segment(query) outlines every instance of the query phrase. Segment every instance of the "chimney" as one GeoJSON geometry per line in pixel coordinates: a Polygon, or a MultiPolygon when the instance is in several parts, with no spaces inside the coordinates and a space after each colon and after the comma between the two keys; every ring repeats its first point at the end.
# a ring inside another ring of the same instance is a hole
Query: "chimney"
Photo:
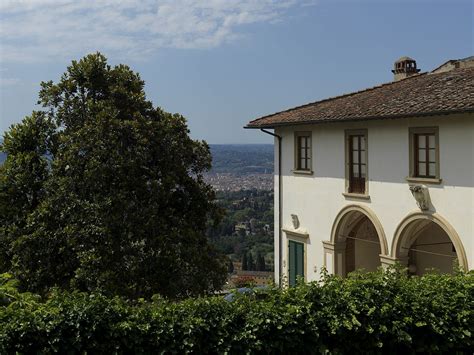
{"type": "Polygon", "coordinates": [[[421,69],[417,69],[416,62],[415,60],[409,57],[404,56],[404,57],[399,58],[394,64],[394,68],[391,73],[394,73],[394,81],[397,81],[408,77],[418,73],[421,69]]]}

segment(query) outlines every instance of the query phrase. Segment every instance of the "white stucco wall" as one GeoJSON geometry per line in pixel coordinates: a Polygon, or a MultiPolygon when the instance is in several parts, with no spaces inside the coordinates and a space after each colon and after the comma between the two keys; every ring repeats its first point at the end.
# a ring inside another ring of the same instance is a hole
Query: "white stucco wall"
{"type": "MultiPolygon", "coordinates": [[[[442,183],[438,185],[428,185],[431,201],[435,212],[449,222],[461,239],[470,269],[474,268],[474,114],[446,116],[345,123],[332,123],[276,128],[275,133],[282,136],[282,228],[291,228],[291,214],[298,215],[302,228],[308,232],[309,236],[307,243],[307,281],[317,279],[320,269],[324,263],[324,254],[323,241],[329,241],[334,220],[343,207],[352,204],[367,206],[378,217],[384,230],[390,255],[396,228],[407,215],[414,211],[420,211],[409,189],[409,183],[405,180],[409,173],[409,127],[439,127],[440,165],[440,176],[442,183]],[[345,189],[345,129],[368,129],[368,192],[370,200],[354,199],[343,196],[345,189]],[[292,171],[294,167],[294,131],[312,131],[312,175],[295,175],[292,171]]],[[[278,145],[275,139],[275,276],[278,280],[278,145]]],[[[287,257],[286,251],[287,239],[283,232],[283,272],[286,273],[287,257]]],[[[329,260],[326,267],[331,271],[332,266],[329,260]]],[[[334,256],[326,255],[331,261],[334,256]]]]}

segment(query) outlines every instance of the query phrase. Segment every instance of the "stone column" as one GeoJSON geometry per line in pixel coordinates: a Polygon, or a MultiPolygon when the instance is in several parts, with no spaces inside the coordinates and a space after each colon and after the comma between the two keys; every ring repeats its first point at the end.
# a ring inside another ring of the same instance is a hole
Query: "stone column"
{"type": "Polygon", "coordinates": [[[340,242],[334,243],[330,241],[323,241],[324,255],[324,264],[329,274],[333,274],[343,276],[345,275],[345,256],[346,242],[340,242]]]}

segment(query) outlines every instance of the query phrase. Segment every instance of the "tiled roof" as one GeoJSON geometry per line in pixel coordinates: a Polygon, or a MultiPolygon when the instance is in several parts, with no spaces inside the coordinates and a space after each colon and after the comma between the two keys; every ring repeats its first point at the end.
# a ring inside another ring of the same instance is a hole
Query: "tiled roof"
{"type": "Polygon", "coordinates": [[[384,84],[368,89],[311,103],[266,116],[250,121],[245,128],[271,128],[276,126],[312,123],[347,121],[357,121],[377,119],[387,119],[468,112],[474,112],[474,68],[464,68],[436,74],[428,73],[419,74],[405,79],[384,84]]]}

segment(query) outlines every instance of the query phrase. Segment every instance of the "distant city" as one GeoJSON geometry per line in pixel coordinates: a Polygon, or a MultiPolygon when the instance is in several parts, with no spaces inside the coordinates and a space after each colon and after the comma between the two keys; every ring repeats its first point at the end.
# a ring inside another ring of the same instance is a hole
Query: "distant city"
{"type": "MultiPolygon", "coordinates": [[[[217,191],[229,191],[250,190],[254,189],[259,190],[273,190],[273,145],[267,144],[245,144],[241,145],[210,145],[211,152],[213,158],[211,171],[205,174],[205,181],[211,185],[217,191]]],[[[0,151],[0,165],[6,158],[6,154],[0,151]]]]}
{"type": "Polygon", "coordinates": [[[205,175],[205,181],[212,186],[217,191],[234,191],[255,189],[260,190],[273,190],[273,174],[259,174],[237,175],[230,173],[210,173],[205,175]]]}
{"type": "Polygon", "coordinates": [[[206,182],[213,186],[216,191],[229,191],[250,190],[254,189],[259,190],[273,190],[273,145],[268,145],[247,144],[243,145],[210,145],[213,161],[211,171],[205,175],[206,182]]]}

